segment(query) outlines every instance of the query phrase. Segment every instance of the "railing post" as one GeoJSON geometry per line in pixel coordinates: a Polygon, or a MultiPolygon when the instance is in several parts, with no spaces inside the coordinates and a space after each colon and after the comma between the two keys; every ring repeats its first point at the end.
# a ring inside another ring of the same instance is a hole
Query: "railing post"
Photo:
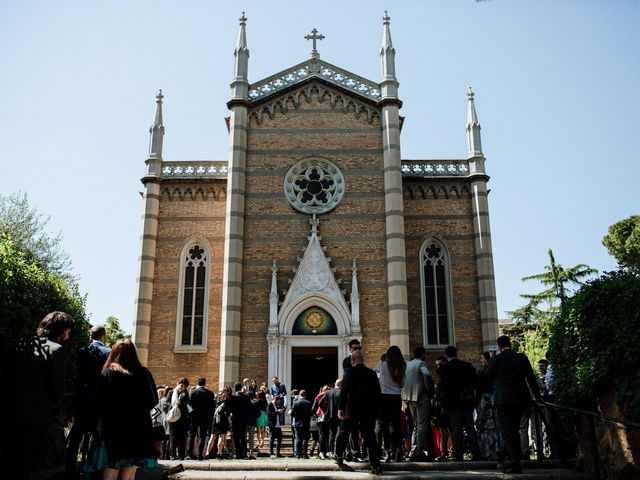
{"type": "Polygon", "coordinates": [[[595,424],[595,420],[593,416],[589,415],[588,418],[589,432],[591,445],[593,465],[594,471],[594,480],[601,480],[600,462],[598,448],[598,443],[596,433],[595,424]]]}
{"type": "Polygon", "coordinates": [[[535,415],[536,438],[537,460],[538,463],[541,464],[544,458],[543,442],[542,431],[543,426],[545,422],[544,421],[542,408],[536,405],[534,409],[535,415]]]}

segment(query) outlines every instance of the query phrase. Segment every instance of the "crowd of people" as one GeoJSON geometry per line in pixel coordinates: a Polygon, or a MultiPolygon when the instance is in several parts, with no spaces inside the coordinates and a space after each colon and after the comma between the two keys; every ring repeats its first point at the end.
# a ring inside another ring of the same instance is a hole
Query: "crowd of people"
{"type": "MultiPolygon", "coordinates": [[[[430,371],[424,347],[416,347],[408,363],[399,347],[391,345],[373,369],[365,366],[361,343],[355,339],[349,343],[349,355],[343,361],[343,376],[332,385],[321,386],[317,392],[293,389],[290,393],[275,375],[269,385],[247,378],[214,394],[202,376],[191,389],[188,378],[182,378],[173,386],[156,386],[153,375],[139,362],[134,344],[128,339],[117,341],[111,350],[105,346],[105,327],[97,326],[91,329],[91,343],[78,352],[78,374],[74,403],[74,423],[67,437],[66,465],[70,475],[77,475],[79,465],[84,472],[100,471],[103,479],[133,479],[137,468],[157,465],[157,458],[173,460],[254,459],[259,456],[282,457],[283,426],[291,425],[293,456],[299,459],[314,457],[333,460],[341,467],[345,461],[368,461],[373,474],[381,473],[381,462],[465,460],[495,460],[506,472],[521,473],[520,459],[542,443],[536,440],[545,437],[553,450],[552,420],[542,400],[552,398],[552,369],[544,358],[538,365],[542,377],[536,376],[526,356],[513,351],[508,336],[497,338],[498,351],[483,353],[480,372],[469,362],[459,359],[456,347],[448,346],[430,371]],[[546,418],[542,426],[539,413],[546,418]]],[[[40,389],[39,405],[28,410],[40,413],[41,421],[32,418],[16,431],[37,439],[51,419],[51,409],[61,397],[64,380],[64,361],[60,351],[73,326],[73,318],[55,311],[42,321],[36,336],[23,340],[15,352],[12,370],[23,380],[38,371],[31,384],[40,389]]],[[[33,458],[25,458],[14,478],[27,478],[33,458]]],[[[33,396],[16,392],[16,402],[34,402],[33,396]]],[[[19,437],[14,446],[22,445],[19,437]]]]}

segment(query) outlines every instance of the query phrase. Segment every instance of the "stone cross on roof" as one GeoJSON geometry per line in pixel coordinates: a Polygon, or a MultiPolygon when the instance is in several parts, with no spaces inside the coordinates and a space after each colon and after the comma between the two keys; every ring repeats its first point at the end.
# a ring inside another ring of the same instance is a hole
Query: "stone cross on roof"
{"type": "Polygon", "coordinates": [[[316,47],[317,47],[316,42],[318,40],[322,40],[326,37],[323,34],[317,35],[318,33],[317,29],[313,28],[310,35],[306,35],[304,38],[307,40],[312,40],[313,44],[312,43],[312,48],[311,57],[314,58],[319,58],[319,54],[316,47]]]}

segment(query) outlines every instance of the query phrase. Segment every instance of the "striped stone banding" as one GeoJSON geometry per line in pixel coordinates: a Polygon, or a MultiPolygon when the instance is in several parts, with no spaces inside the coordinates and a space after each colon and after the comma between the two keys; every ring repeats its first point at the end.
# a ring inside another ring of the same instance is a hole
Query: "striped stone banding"
{"type": "Polygon", "coordinates": [[[236,166],[234,166],[229,170],[233,173],[244,174],[242,175],[246,174],[246,169],[242,167],[236,166]]]}
{"type": "Polygon", "coordinates": [[[234,263],[242,265],[243,261],[244,260],[240,257],[225,257],[224,261],[226,262],[224,263],[234,263]]]}
{"type": "MultiPolygon", "coordinates": [[[[149,343],[146,343],[138,341],[136,343],[136,348],[140,353],[140,350],[148,350],[149,347],[149,343]]],[[[133,326],[135,327],[135,325],[133,326]]],[[[133,329],[135,330],[135,328],[133,329]]]]}
{"type": "MultiPolygon", "coordinates": [[[[390,287],[397,287],[395,286],[406,287],[407,285],[407,281],[401,280],[390,280],[392,281],[388,281],[387,284],[390,287]]],[[[364,284],[359,283],[359,287],[360,287],[364,284]]]]}
{"type": "Polygon", "coordinates": [[[242,288],[243,285],[242,282],[235,281],[229,280],[226,284],[227,287],[232,288],[242,288]]]}
{"type": "Polygon", "coordinates": [[[137,277],[136,281],[139,283],[145,282],[149,282],[150,283],[154,281],[154,278],[152,277],[140,276],[141,277],[137,277]]]}
{"type": "Polygon", "coordinates": [[[240,305],[227,304],[229,305],[226,306],[226,310],[232,312],[238,313],[242,313],[242,309],[240,305]]]}
{"type": "Polygon", "coordinates": [[[395,150],[400,151],[400,145],[396,144],[389,144],[383,146],[383,150],[389,151],[390,150],[395,150]]]}
{"type": "Polygon", "coordinates": [[[144,219],[157,220],[159,216],[157,214],[145,213],[142,215],[142,219],[144,219]]]}
{"type": "Polygon", "coordinates": [[[384,173],[391,172],[397,172],[402,173],[402,167],[397,165],[391,165],[384,167],[384,173]]]}
{"type": "Polygon", "coordinates": [[[403,193],[403,189],[398,187],[393,187],[391,188],[385,189],[384,192],[385,195],[390,194],[401,194],[403,193]]]}
{"type": "Polygon", "coordinates": [[[385,211],[385,217],[396,216],[403,216],[403,210],[389,210],[385,211]]]}
{"type": "Polygon", "coordinates": [[[231,145],[229,148],[229,150],[235,152],[239,152],[243,153],[247,151],[247,149],[245,146],[237,145],[231,145]]]}
{"type": "MultiPolygon", "coordinates": [[[[181,236],[180,237],[165,235],[167,236],[158,236],[158,242],[173,243],[184,243],[189,239],[181,236]]],[[[207,236],[207,240],[213,244],[224,241],[225,236],[207,236]]]]}
{"type": "Polygon", "coordinates": [[[234,355],[227,355],[224,357],[224,361],[228,364],[233,363],[239,364],[240,360],[240,356],[234,355]]]}
{"type": "Polygon", "coordinates": [[[230,129],[237,130],[245,131],[245,132],[249,130],[250,129],[246,126],[239,123],[235,123],[230,126],[230,129]]]}
{"type": "Polygon", "coordinates": [[[229,211],[229,216],[232,217],[240,218],[244,218],[244,211],[231,211],[230,213],[229,211]]]}
{"type": "Polygon", "coordinates": [[[483,275],[478,275],[477,277],[478,281],[494,281],[495,279],[494,275],[492,274],[487,274],[483,275]]]}
{"type": "Polygon", "coordinates": [[[162,216],[162,222],[177,222],[186,221],[195,222],[214,221],[218,221],[223,222],[227,219],[223,216],[162,216]]]}
{"type": "Polygon", "coordinates": [[[155,261],[156,257],[152,255],[142,255],[138,257],[138,261],[155,261]]]}
{"type": "Polygon", "coordinates": [[[400,336],[409,335],[409,329],[390,329],[389,332],[389,336],[400,336]]]}
{"type": "Polygon", "coordinates": [[[151,240],[155,241],[157,240],[157,236],[153,234],[143,234],[138,237],[142,240],[151,240]]]}
{"type": "Polygon", "coordinates": [[[135,301],[136,304],[143,304],[150,305],[152,304],[152,300],[151,299],[141,298],[137,298],[135,301]]]}
{"type": "Polygon", "coordinates": [[[246,191],[243,189],[234,188],[231,190],[231,194],[234,195],[245,195],[246,191]]]}
{"type": "Polygon", "coordinates": [[[243,240],[244,238],[244,234],[240,233],[229,233],[226,238],[234,240],[243,240]]]}
{"type": "Polygon", "coordinates": [[[389,233],[391,234],[387,234],[385,237],[386,240],[397,239],[405,239],[405,235],[402,233],[389,233]]]}
{"type": "Polygon", "coordinates": [[[133,325],[134,327],[141,326],[150,326],[150,321],[148,320],[136,320],[133,325]]]}
{"type": "Polygon", "coordinates": [[[159,199],[161,198],[159,194],[145,193],[144,195],[145,199],[161,200],[159,199]]]}
{"type": "Polygon", "coordinates": [[[390,129],[399,129],[399,125],[395,123],[384,123],[384,121],[383,120],[382,126],[383,130],[390,129]]]}
{"type": "Polygon", "coordinates": [[[495,302],[496,300],[496,296],[482,296],[478,298],[481,303],[484,302],[495,302]]]}
{"type": "Polygon", "coordinates": [[[386,258],[386,262],[387,264],[391,263],[402,262],[402,263],[406,262],[406,257],[404,256],[391,256],[386,258]]]}
{"type": "Polygon", "coordinates": [[[423,215],[409,214],[405,214],[404,217],[409,220],[423,220],[427,221],[432,220],[472,220],[474,215],[470,214],[464,214],[432,215],[423,215]]]}
{"type": "Polygon", "coordinates": [[[408,310],[408,305],[406,304],[392,304],[388,306],[388,310],[391,311],[403,311],[408,310]]]}
{"type": "Polygon", "coordinates": [[[486,253],[479,253],[475,255],[475,259],[492,259],[492,253],[488,252],[486,253]]]}
{"type": "Polygon", "coordinates": [[[239,330],[234,330],[228,329],[224,331],[224,336],[227,337],[238,337],[238,339],[241,335],[241,331],[239,330]]]}

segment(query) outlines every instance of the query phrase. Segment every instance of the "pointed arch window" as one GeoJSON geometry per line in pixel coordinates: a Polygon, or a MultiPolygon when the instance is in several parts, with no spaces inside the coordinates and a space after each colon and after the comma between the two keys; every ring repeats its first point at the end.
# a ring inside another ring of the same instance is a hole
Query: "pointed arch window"
{"type": "Polygon", "coordinates": [[[196,240],[187,245],[183,250],[181,259],[176,336],[176,350],[193,351],[206,350],[208,299],[210,264],[210,251],[204,242],[196,240]]]}
{"type": "Polygon", "coordinates": [[[448,252],[444,244],[435,239],[429,239],[423,243],[420,252],[420,265],[423,335],[425,346],[445,346],[453,343],[452,312],[450,268],[450,262],[448,252]]]}

